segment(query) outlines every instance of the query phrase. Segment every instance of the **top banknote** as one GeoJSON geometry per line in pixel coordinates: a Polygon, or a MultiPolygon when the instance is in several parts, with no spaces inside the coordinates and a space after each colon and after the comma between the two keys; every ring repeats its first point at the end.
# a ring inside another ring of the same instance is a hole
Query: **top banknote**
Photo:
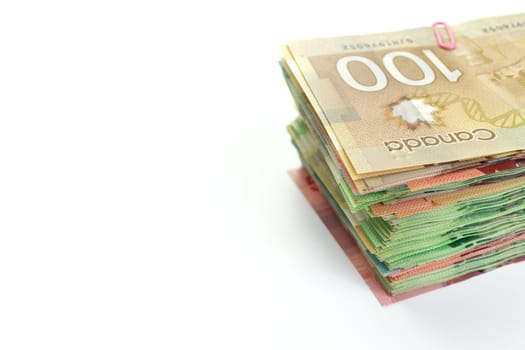
{"type": "Polygon", "coordinates": [[[432,27],[380,34],[297,41],[291,42],[284,46],[284,62],[299,90],[305,95],[318,127],[344,164],[350,164],[356,174],[385,173],[400,171],[429,165],[515,153],[525,149],[525,14],[486,19],[450,27],[450,34],[442,28],[432,27]],[[437,43],[438,35],[448,42],[454,38],[456,42],[453,49],[447,49],[437,43]]]}

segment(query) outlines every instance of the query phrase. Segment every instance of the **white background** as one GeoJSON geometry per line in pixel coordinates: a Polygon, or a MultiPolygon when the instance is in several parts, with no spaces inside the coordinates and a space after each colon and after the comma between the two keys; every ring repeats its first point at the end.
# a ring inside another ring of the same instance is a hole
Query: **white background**
{"type": "Polygon", "coordinates": [[[282,1],[278,2],[214,1],[178,3],[174,1],[5,1],[0,6],[0,349],[475,349],[523,349],[525,264],[515,265],[382,309],[377,301],[285,172],[300,165],[284,127],[296,114],[277,65],[281,44],[292,39],[368,33],[432,25],[435,21],[458,23],[473,19],[524,11],[517,1],[478,2],[464,1],[282,1]]]}

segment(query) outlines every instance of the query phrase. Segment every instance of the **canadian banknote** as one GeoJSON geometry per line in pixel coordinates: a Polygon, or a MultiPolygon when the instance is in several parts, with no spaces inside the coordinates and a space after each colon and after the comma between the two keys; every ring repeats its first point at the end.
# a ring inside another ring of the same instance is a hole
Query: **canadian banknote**
{"type": "Polygon", "coordinates": [[[363,248],[349,235],[341,217],[337,215],[333,205],[329,205],[327,193],[323,192],[314,179],[305,169],[290,170],[290,175],[308,201],[324,223],[382,306],[387,306],[414,297],[418,295],[462,281],[499,266],[523,260],[525,251],[524,243],[525,239],[525,233],[520,233],[494,241],[444,259],[427,263],[408,269],[398,270],[388,274],[383,273],[363,248]]]}
{"type": "Polygon", "coordinates": [[[338,164],[347,170],[350,178],[356,179],[381,176],[401,171],[413,171],[428,165],[461,161],[476,161],[488,156],[512,155],[525,149],[525,140],[522,136],[525,131],[525,14],[476,21],[452,27],[458,46],[453,50],[440,49],[436,44],[435,29],[431,27],[373,35],[297,41],[289,42],[283,49],[283,66],[313,111],[313,119],[338,164]]]}

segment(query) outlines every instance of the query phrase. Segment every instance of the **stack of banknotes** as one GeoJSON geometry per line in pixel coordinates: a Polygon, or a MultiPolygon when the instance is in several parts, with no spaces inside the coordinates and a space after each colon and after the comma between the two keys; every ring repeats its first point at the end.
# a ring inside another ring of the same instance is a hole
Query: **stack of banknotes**
{"type": "Polygon", "coordinates": [[[397,32],[288,42],[283,48],[282,70],[287,84],[297,106],[299,116],[287,127],[304,166],[363,253],[378,279],[389,294],[397,295],[467,277],[521,260],[525,255],[525,14],[483,19],[456,26],[439,25],[397,32]]]}

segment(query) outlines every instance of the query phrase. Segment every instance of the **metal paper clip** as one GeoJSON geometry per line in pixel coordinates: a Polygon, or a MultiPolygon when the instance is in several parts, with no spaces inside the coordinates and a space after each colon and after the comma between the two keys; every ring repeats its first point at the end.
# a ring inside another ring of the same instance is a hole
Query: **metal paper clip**
{"type": "Polygon", "coordinates": [[[437,22],[432,25],[433,28],[434,26],[434,33],[438,44],[441,48],[449,50],[452,50],[456,48],[456,40],[453,32],[451,28],[446,23],[442,22],[437,22]],[[443,28],[444,28],[448,36],[449,43],[445,43],[441,34],[440,30],[438,29],[443,28]]]}

